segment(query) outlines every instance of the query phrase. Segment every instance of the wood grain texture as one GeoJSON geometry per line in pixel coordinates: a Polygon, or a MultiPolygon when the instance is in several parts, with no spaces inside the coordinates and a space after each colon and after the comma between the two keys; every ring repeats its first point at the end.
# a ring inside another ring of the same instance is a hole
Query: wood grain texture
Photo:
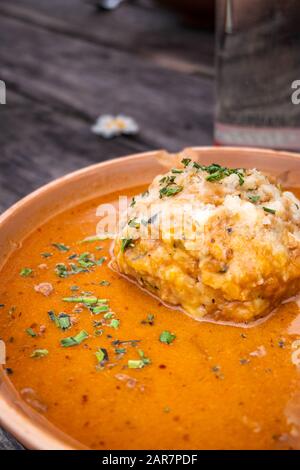
{"type": "MultiPolygon", "coordinates": [[[[212,141],[213,111],[213,34],[189,29],[180,24],[176,16],[162,10],[149,0],[126,1],[119,9],[110,13],[97,12],[89,3],[79,0],[2,0],[0,4],[0,78],[7,84],[7,105],[0,105],[0,212],[38,187],[66,173],[103,160],[141,151],[163,148],[173,152],[190,145],[209,145],[212,141]],[[105,113],[125,113],[136,119],[141,129],[138,136],[105,140],[91,133],[91,126],[98,115],[105,113]]],[[[0,449],[18,449],[22,448],[15,440],[0,429],[0,449]]]]}

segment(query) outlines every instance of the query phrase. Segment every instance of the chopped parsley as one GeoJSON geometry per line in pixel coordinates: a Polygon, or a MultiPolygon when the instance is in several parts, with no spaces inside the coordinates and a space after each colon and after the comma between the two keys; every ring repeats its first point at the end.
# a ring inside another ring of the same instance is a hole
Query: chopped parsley
{"type": "Polygon", "coordinates": [[[162,332],[159,338],[160,342],[164,343],[169,345],[170,344],[175,340],[176,336],[174,333],[170,333],[170,332],[165,330],[165,331],[162,332]]]}
{"type": "Polygon", "coordinates": [[[71,320],[69,315],[63,312],[62,312],[57,316],[54,311],[49,311],[48,313],[50,320],[54,322],[57,327],[63,330],[65,330],[71,327],[71,320]]]}
{"type": "Polygon", "coordinates": [[[248,198],[252,203],[256,203],[260,198],[260,196],[258,195],[249,195],[248,198]]]}
{"type": "Polygon", "coordinates": [[[41,256],[44,258],[48,258],[52,256],[53,256],[53,254],[49,252],[44,252],[40,254],[42,255],[41,256]]]}
{"type": "Polygon", "coordinates": [[[173,196],[177,194],[183,190],[183,186],[182,186],[175,184],[171,184],[173,185],[168,185],[159,190],[160,198],[163,198],[165,195],[165,197],[169,197],[173,196]]]}
{"type": "Polygon", "coordinates": [[[20,276],[24,277],[28,277],[32,275],[33,274],[33,270],[30,268],[24,267],[26,268],[23,268],[20,272],[20,276]]]}
{"type": "Polygon", "coordinates": [[[48,350],[46,349],[37,349],[35,350],[34,350],[30,356],[32,358],[40,358],[44,357],[48,355],[48,350]]]}
{"type": "Polygon", "coordinates": [[[85,330],[81,330],[77,335],[69,337],[63,338],[60,342],[61,346],[65,347],[69,347],[81,344],[84,340],[88,338],[89,335],[85,330]]]}
{"type": "Polygon", "coordinates": [[[273,214],[277,213],[276,212],[276,210],[266,207],[263,207],[263,210],[268,213],[273,214]]]}
{"type": "Polygon", "coordinates": [[[119,320],[115,319],[112,319],[109,325],[111,327],[115,329],[118,329],[119,328],[119,324],[120,324],[119,320]]]}
{"type": "MultiPolygon", "coordinates": [[[[225,167],[215,163],[207,166],[198,164],[197,162],[193,162],[193,167],[199,170],[206,171],[209,175],[206,179],[207,181],[214,182],[219,181],[228,176],[232,174],[236,174],[238,176],[240,185],[243,185],[244,181],[244,169],[239,168],[233,169],[225,167]]],[[[181,161],[185,168],[189,165],[192,159],[186,158],[181,161]]]]}

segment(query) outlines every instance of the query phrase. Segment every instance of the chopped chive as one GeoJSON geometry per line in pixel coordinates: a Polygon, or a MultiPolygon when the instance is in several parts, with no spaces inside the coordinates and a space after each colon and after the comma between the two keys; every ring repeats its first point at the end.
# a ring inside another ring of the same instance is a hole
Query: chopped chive
{"type": "Polygon", "coordinates": [[[277,213],[276,212],[276,210],[270,208],[264,207],[263,206],[263,210],[268,213],[273,214],[277,213]]]}
{"type": "Polygon", "coordinates": [[[62,243],[52,243],[52,246],[55,247],[58,251],[65,252],[69,251],[70,248],[64,244],[62,243]]]}
{"type": "Polygon", "coordinates": [[[133,369],[140,369],[144,367],[145,365],[143,361],[144,360],[128,360],[128,368],[133,369]]]}
{"type": "Polygon", "coordinates": [[[106,280],[103,280],[99,282],[99,285],[102,286],[110,286],[110,282],[106,280]]]}
{"type": "Polygon", "coordinates": [[[130,207],[132,207],[136,204],[136,200],[135,197],[133,197],[131,203],[130,202],[130,207]]]}
{"type": "Polygon", "coordinates": [[[125,238],[124,237],[121,241],[121,251],[123,254],[128,247],[132,247],[134,246],[133,239],[125,238]]]}
{"type": "Polygon", "coordinates": [[[53,256],[53,254],[48,252],[44,252],[40,254],[42,255],[41,256],[44,258],[48,258],[52,256],[53,256]]]}
{"type": "Polygon", "coordinates": [[[81,330],[77,335],[69,337],[63,338],[60,342],[61,346],[65,347],[69,347],[73,346],[78,345],[87,338],[88,338],[89,334],[84,330],[81,330]]]}
{"type": "Polygon", "coordinates": [[[183,173],[183,170],[178,169],[174,168],[172,168],[171,171],[173,174],[179,174],[183,173]]]}
{"type": "Polygon", "coordinates": [[[91,243],[99,241],[103,241],[108,239],[108,236],[104,235],[97,235],[93,236],[87,237],[79,242],[81,244],[87,243],[91,243]]]}
{"type": "Polygon", "coordinates": [[[108,306],[104,304],[105,305],[96,306],[91,308],[92,313],[95,315],[97,315],[101,313],[105,313],[109,311],[109,307],[108,306]]]}
{"type": "Polygon", "coordinates": [[[96,261],[96,263],[99,267],[100,266],[106,261],[106,257],[101,257],[100,259],[96,261]]]}
{"type": "Polygon", "coordinates": [[[145,357],[145,355],[144,351],[139,349],[138,352],[139,355],[144,364],[144,365],[148,365],[151,364],[151,360],[149,358],[145,357]]]}
{"type": "Polygon", "coordinates": [[[34,350],[30,356],[32,358],[40,358],[44,357],[48,355],[48,350],[46,349],[37,349],[35,350],[34,350]]]}
{"type": "Polygon", "coordinates": [[[116,348],[115,351],[116,354],[124,354],[126,353],[126,349],[124,348],[116,348]]]}
{"type": "Polygon", "coordinates": [[[191,161],[191,159],[187,158],[185,158],[181,160],[181,163],[185,166],[183,167],[187,167],[191,161]]]}
{"type": "Polygon", "coordinates": [[[33,329],[31,328],[27,328],[25,331],[28,335],[32,337],[36,337],[37,335],[33,329]]]}
{"type": "Polygon", "coordinates": [[[20,276],[25,277],[29,277],[33,272],[34,271],[30,268],[23,268],[20,272],[20,276]]]}
{"type": "Polygon", "coordinates": [[[87,305],[92,305],[97,304],[98,300],[98,298],[93,296],[91,297],[73,296],[71,297],[66,297],[62,299],[65,302],[73,303],[71,302],[78,303],[83,303],[87,305]]]}
{"type": "Polygon", "coordinates": [[[104,348],[99,348],[96,352],[95,354],[97,359],[98,363],[103,364],[103,363],[108,361],[109,359],[107,350],[104,348]]]}
{"type": "Polygon", "coordinates": [[[160,336],[159,338],[160,342],[167,344],[170,344],[175,340],[176,336],[175,334],[171,333],[168,331],[163,331],[160,336]]]}

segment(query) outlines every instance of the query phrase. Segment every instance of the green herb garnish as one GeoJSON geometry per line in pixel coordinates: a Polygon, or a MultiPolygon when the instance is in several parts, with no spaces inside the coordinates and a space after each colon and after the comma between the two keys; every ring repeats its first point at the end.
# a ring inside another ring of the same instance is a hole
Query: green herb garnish
{"type": "Polygon", "coordinates": [[[95,354],[98,362],[99,363],[102,365],[106,362],[109,361],[108,353],[106,349],[104,348],[99,348],[96,352],[95,354]]]}
{"type": "Polygon", "coordinates": [[[123,238],[121,241],[121,252],[124,253],[128,247],[132,247],[134,246],[133,239],[127,238],[123,238]]]}
{"type": "Polygon", "coordinates": [[[277,213],[276,212],[276,210],[270,208],[264,207],[263,206],[263,210],[268,213],[273,214],[277,213]]]}
{"type": "Polygon", "coordinates": [[[69,251],[70,248],[64,244],[62,243],[52,243],[52,246],[55,247],[58,251],[65,252],[69,251]]]}
{"type": "Polygon", "coordinates": [[[249,195],[248,198],[252,203],[256,203],[260,198],[260,196],[258,195],[249,195]]]}
{"type": "Polygon", "coordinates": [[[87,237],[79,242],[81,244],[88,243],[92,243],[94,242],[107,240],[109,238],[105,235],[101,236],[100,235],[97,235],[93,236],[87,237]]]}
{"type": "Polygon", "coordinates": [[[44,252],[40,254],[42,255],[41,256],[44,258],[48,258],[52,256],[53,256],[53,254],[48,252],[44,252]]]}
{"type": "Polygon", "coordinates": [[[119,328],[119,324],[120,324],[119,320],[115,319],[112,319],[109,325],[111,327],[115,329],[118,329],[119,328]]]}
{"type": "Polygon", "coordinates": [[[37,335],[33,329],[32,328],[28,328],[25,330],[28,335],[32,337],[36,337],[37,335]]]}
{"type": "Polygon", "coordinates": [[[110,282],[106,280],[103,280],[99,282],[99,285],[102,286],[110,286],[110,282]]]}
{"type": "Polygon", "coordinates": [[[81,330],[77,335],[64,338],[60,341],[61,346],[65,347],[69,347],[81,344],[89,335],[85,330],[81,330]]]}
{"type": "Polygon", "coordinates": [[[103,305],[95,306],[96,307],[91,307],[91,312],[95,315],[102,314],[100,313],[105,313],[109,311],[109,306],[104,304],[103,305]]]}
{"type": "Polygon", "coordinates": [[[145,365],[143,361],[144,360],[128,360],[128,368],[133,369],[140,369],[144,367],[145,365]]]}
{"type": "Polygon", "coordinates": [[[160,193],[160,198],[163,198],[164,196],[169,197],[173,196],[177,194],[183,190],[183,186],[180,186],[176,184],[174,184],[170,186],[166,186],[161,189],[160,188],[159,195],[160,193]]]}
{"type": "Polygon", "coordinates": [[[60,313],[57,319],[58,321],[59,326],[62,330],[66,330],[66,329],[70,328],[71,324],[70,316],[68,314],[64,313],[60,313]]]}
{"type": "Polygon", "coordinates": [[[181,162],[184,166],[185,167],[186,167],[190,164],[191,160],[192,159],[186,158],[185,158],[181,160],[181,162]]]}
{"type": "Polygon", "coordinates": [[[24,277],[28,277],[32,275],[33,271],[31,268],[23,268],[20,272],[20,276],[24,277]]]}
{"type": "Polygon", "coordinates": [[[75,303],[83,303],[87,305],[93,305],[97,304],[99,300],[97,297],[93,296],[89,297],[79,296],[74,296],[70,297],[65,297],[62,299],[64,302],[75,303]]]}
{"type": "Polygon", "coordinates": [[[159,338],[160,342],[167,344],[170,344],[175,340],[176,336],[175,334],[171,333],[168,331],[163,331],[160,336],[159,338]]]}

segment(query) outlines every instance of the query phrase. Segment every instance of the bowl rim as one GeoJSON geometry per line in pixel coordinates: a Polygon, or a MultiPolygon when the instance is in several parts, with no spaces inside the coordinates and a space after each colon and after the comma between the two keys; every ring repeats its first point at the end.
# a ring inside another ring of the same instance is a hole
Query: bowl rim
{"type": "MultiPolygon", "coordinates": [[[[0,424],[28,449],[53,450],[69,450],[81,448],[86,448],[54,427],[47,420],[47,426],[42,426],[43,422],[34,421],[29,415],[25,414],[21,408],[16,407],[16,403],[4,393],[3,383],[0,382],[0,424]]],[[[79,177],[82,178],[106,168],[130,161],[137,161],[144,158],[156,157],[163,150],[154,150],[111,159],[91,165],[69,173],[54,180],[40,187],[18,201],[6,210],[0,216],[0,228],[8,219],[12,218],[28,204],[32,201],[38,199],[44,194],[65,184],[79,177]]],[[[233,153],[258,154],[275,158],[286,157],[300,160],[300,154],[292,152],[281,151],[250,147],[228,147],[206,146],[186,147],[182,152],[187,153],[190,151],[208,154],[219,152],[226,156],[233,153]]]]}

